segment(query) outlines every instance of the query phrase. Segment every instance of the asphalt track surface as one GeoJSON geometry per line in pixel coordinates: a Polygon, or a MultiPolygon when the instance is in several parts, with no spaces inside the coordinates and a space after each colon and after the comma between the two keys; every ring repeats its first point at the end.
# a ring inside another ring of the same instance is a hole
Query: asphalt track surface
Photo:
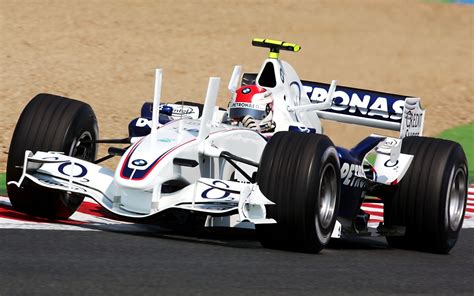
{"type": "Polygon", "coordinates": [[[342,241],[316,255],[271,250],[262,248],[251,231],[214,231],[191,235],[162,232],[154,233],[124,233],[105,231],[75,231],[2,229],[0,233],[1,266],[0,271],[0,295],[254,295],[399,294],[413,293],[451,295],[473,295],[474,247],[474,229],[463,229],[457,244],[448,256],[402,250],[390,249],[382,238],[359,239],[355,241],[342,241]]]}

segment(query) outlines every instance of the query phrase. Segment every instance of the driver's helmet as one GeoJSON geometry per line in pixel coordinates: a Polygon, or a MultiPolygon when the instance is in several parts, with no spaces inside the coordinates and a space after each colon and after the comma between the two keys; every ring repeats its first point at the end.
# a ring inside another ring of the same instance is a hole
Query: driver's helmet
{"type": "Polygon", "coordinates": [[[270,110],[271,106],[272,100],[270,93],[263,88],[256,85],[246,85],[248,86],[243,86],[238,89],[232,99],[229,105],[229,117],[234,120],[242,120],[245,116],[249,116],[257,120],[261,120],[265,118],[268,114],[270,110]]]}

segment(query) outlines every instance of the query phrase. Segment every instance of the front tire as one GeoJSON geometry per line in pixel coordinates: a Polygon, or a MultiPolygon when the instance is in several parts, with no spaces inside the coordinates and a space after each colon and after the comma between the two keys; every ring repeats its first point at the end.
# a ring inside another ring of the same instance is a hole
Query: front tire
{"type": "MultiPolygon", "coordinates": [[[[38,151],[56,151],[92,162],[96,156],[96,143],[82,143],[81,141],[87,141],[96,140],[98,136],[97,120],[92,109],[88,104],[75,100],[48,94],[38,94],[27,104],[20,117],[15,128],[10,146],[7,164],[7,181],[18,181],[21,177],[25,151],[30,150],[34,153],[38,151]]],[[[64,192],[41,187],[26,179],[20,189],[14,185],[8,185],[7,189],[10,200],[15,209],[28,214],[51,219],[66,219],[74,213],[83,201],[84,196],[76,194],[68,194],[64,192]]]]}
{"type": "Polygon", "coordinates": [[[428,251],[438,253],[447,253],[455,246],[463,221],[467,199],[467,161],[462,147],[457,143],[445,140],[423,137],[408,137],[402,140],[402,153],[414,155],[412,164],[392,195],[385,199],[384,214],[384,223],[388,226],[404,226],[406,230],[404,236],[388,236],[387,241],[391,247],[428,251]]]}
{"type": "Polygon", "coordinates": [[[339,162],[336,150],[330,139],[325,135],[288,132],[279,132],[274,135],[267,144],[263,152],[257,177],[257,182],[263,194],[276,204],[267,206],[267,217],[276,219],[277,224],[256,225],[258,237],[264,247],[293,250],[312,253],[318,253],[329,242],[336,220],[340,197],[340,171],[339,162]]]}

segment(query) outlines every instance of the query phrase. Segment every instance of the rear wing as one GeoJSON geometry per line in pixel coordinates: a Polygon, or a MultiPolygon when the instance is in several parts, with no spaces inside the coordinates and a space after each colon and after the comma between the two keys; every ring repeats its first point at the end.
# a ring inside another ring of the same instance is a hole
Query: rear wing
{"type": "MultiPolygon", "coordinates": [[[[425,110],[421,109],[420,99],[406,96],[375,91],[348,87],[337,85],[331,108],[325,110],[317,111],[318,116],[323,119],[397,131],[400,131],[400,137],[422,135],[425,110]]],[[[312,103],[319,103],[324,102],[327,97],[330,86],[330,84],[301,80],[303,87],[312,103]]],[[[242,78],[242,84],[254,84],[257,74],[253,73],[245,73],[242,78]]]]}

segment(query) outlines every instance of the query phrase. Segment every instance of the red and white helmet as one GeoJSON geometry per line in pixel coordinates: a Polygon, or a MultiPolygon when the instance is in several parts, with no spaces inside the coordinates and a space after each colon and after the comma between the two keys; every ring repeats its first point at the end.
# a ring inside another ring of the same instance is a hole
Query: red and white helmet
{"type": "Polygon", "coordinates": [[[271,109],[271,105],[272,101],[271,94],[263,88],[256,85],[246,85],[248,86],[243,86],[238,89],[229,106],[229,118],[236,120],[240,120],[246,116],[250,116],[257,120],[262,120],[267,116],[271,109]]]}

